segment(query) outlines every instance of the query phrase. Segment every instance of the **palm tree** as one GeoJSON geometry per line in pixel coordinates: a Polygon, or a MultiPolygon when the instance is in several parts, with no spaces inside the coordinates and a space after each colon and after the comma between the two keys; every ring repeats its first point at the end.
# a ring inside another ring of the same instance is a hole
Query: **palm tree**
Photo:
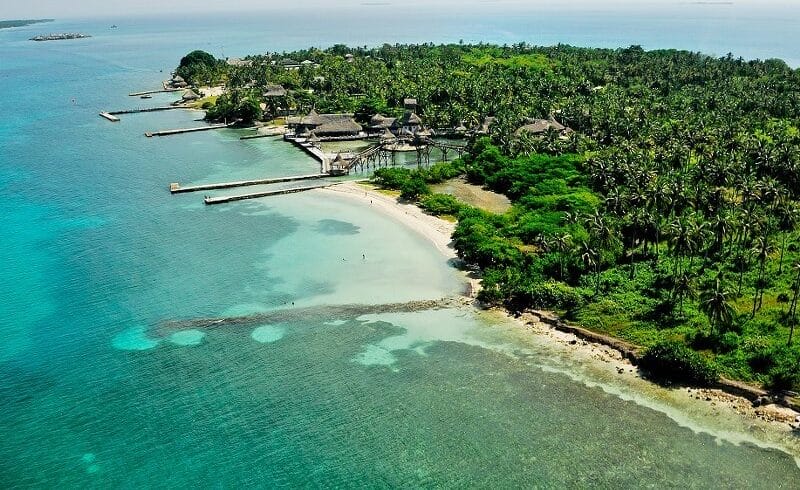
{"type": "Polygon", "coordinates": [[[594,270],[595,278],[595,296],[599,294],[599,253],[593,248],[587,242],[583,241],[579,249],[581,253],[581,259],[588,270],[594,270]]]}
{"type": "Polygon", "coordinates": [[[758,276],[755,285],[755,291],[751,318],[755,317],[755,313],[760,308],[763,301],[763,296],[766,285],[765,276],[764,277],[766,260],[774,250],[768,239],[765,237],[759,237],[756,241],[756,245],[753,250],[753,254],[757,258],[759,265],[758,276]]]}
{"type": "Polygon", "coordinates": [[[551,243],[553,248],[559,253],[559,277],[562,281],[564,278],[564,263],[566,258],[566,254],[572,243],[572,236],[567,233],[559,234],[554,237],[551,243]]]}
{"type": "Polygon", "coordinates": [[[672,286],[672,293],[678,302],[679,308],[679,313],[681,317],[684,317],[684,300],[687,298],[693,298],[696,296],[696,292],[694,278],[691,274],[686,271],[684,271],[674,278],[672,286]]]}
{"type": "Polygon", "coordinates": [[[796,262],[793,267],[797,272],[793,288],[793,296],[789,310],[789,319],[790,331],[788,341],[788,345],[791,345],[795,326],[797,322],[796,313],[798,301],[798,297],[800,297],[800,262],[796,262]]]}
{"type": "Polygon", "coordinates": [[[708,286],[700,293],[700,308],[708,317],[711,329],[710,334],[714,335],[715,326],[719,333],[731,326],[734,310],[728,301],[728,294],[723,287],[721,273],[717,275],[713,285],[708,286]]]}

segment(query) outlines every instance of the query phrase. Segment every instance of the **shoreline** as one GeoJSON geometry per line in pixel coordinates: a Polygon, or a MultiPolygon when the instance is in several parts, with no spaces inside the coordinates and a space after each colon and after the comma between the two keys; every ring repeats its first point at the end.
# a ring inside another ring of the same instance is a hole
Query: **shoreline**
{"type": "MultiPolygon", "coordinates": [[[[676,385],[671,388],[643,378],[635,364],[638,357],[638,347],[618,339],[604,336],[566,323],[553,313],[544,311],[528,312],[516,317],[506,310],[497,308],[483,309],[476,304],[475,295],[479,288],[479,281],[464,273],[470,286],[464,296],[465,304],[475,307],[478,311],[501,316],[505,320],[514,325],[530,340],[532,334],[539,340],[556,344],[577,358],[598,360],[606,364],[621,378],[637,378],[654,388],[673,393],[675,399],[688,403],[702,403],[707,415],[718,414],[718,410],[725,410],[729,416],[740,416],[744,422],[751,422],[750,427],[762,431],[771,430],[777,434],[792,435],[793,431],[800,430],[800,410],[783,400],[765,399],[766,391],[744,383],[723,379],[717,386],[705,388],[676,385]]],[[[366,203],[381,213],[394,219],[431,242],[448,261],[457,260],[456,252],[450,245],[455,224],[428,214],[415,205],[398,202],[394,197],[381,193],[375,188],[362,185],[352,181],[315,192],[335,193],[366,203]]]]}

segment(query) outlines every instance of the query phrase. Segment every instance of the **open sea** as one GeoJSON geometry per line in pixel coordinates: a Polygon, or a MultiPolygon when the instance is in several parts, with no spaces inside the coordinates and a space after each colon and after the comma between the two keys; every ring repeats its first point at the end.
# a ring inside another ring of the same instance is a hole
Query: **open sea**
{"type": "Polygon", "coordinates": [[[800,9],[678,3],[658,10],[493,9],[491,5],[449,10],[370,4],[357,10],[291,9],[242,14],[64,20],[0,32],[0,488],[285,487],[797,487],[800,479],[798,434],[766,434],[755,425],[636,378],[622,380],[609,366],[524,332],[500,318],[460,307],[383,313],[375,305],[454,296],[464,289],[464,280],[424,238],[358,202],[329,193],[313,192],[205,207],[200,194],[169,195],[169,182],[188,184],[316,172],[319,165],[294,147],[272,138],[242,141],[234,129],[145,139],[144,131],[195,125],[200,113],[182,110],[124,116],[113,124],[97,116],[98,111],[169,104],[175,96],[159,95],[148,101],[126,96],[131,91],[155,89],[188,50],[205,49],[221,57],[339,43],[375,45],[385,42],[486,42],[687,48],[718,55],[784,59],[793,66],[800,66],[800,9]],[[37,43],[26,40],[34,34],[85,31],[92,39],[37,43]],[[216,328],[191,322],[194,318],[248,318],[216,328]],[[281,311],[280,321],[264,313],[281,311]]]}

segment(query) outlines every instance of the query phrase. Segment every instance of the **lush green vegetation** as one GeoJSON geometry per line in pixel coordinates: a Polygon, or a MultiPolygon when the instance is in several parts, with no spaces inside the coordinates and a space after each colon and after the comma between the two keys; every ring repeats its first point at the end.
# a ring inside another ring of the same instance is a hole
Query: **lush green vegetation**
{"type": "MultiPolygon", "coordinates": [[[[513,200],[513,210],[500,216],[453,203],[429,192],[430,170],[387,169],[376,172],[376,183],[401,190],[404,199],[419,200],[431,212],[448,214],[458,209],[458,225],[454,238],[460,257],[484,270],[483,300],[518,310],[532,307],[556,309],[582,325],[653,349],[671,341],[690,348],[723,375],[777,386],[800,388],[800,350],[793,340],[800,294],[800,248],[798,244],[800,176],[800,73],[779,60],[753,61],[672,50],[646,51],[638,47],[614,50],[566,47],[459,45],[382,46],[376,49],[337,47],[251,57],[252,65],[226,69],[226,81],[235,93],[279,82],[289,89],[286,105],[297,111],[353,112],[365,118],[374,113],[400,115],[404,97],[416,97],[423,120],[431,127],[477,126],[487,115],[495,118],[488,137],[470,140],[469,155],[448,168],[513,200]],[[576,131],[568,138],[551,131],[541,137],[515,131],[530,117],[546,118],[550,115],[576,131]],[[283,57],[314,61],[297,70],[285,70],[278,61],[283,57]]],[[[653,352],[654,359],[697,360],[670,344],[653,352]]]]}
{"type": "Polygon", "coordinates": [[[202,50],[196,50],[189,53],[181,59],[175,73],[185,79],[188,83],[196,85],[202,84],[209,85],[224,79],[227,65],[224,61],[218,60],[212,55],[202,50]]]}
{"type": "Polygon", "coordinates": [[[34,24],[41,23],[52,22],[54,19],[24,19],[22,20],[0,20],[0,29],[18,27],[22,27],[34,24]]]}

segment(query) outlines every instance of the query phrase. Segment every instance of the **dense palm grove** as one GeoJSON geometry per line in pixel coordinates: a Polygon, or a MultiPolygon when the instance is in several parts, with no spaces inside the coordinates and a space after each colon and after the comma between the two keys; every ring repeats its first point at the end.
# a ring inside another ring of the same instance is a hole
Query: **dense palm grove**
{"type": "Polygon", "coordinates": [[[708,380],[718,373],[782,388],[800,387],[800,351],[793,339],[800,293],[800,251],[797,240],[800,221],[800,73],[778,60],[750,61],[669,50],[647,52],[638,47],[615,50],[587,49],[562,46],[540,48],[521,45],[507,47],[451,45],[384,46],[376,49],[350,49],[343,46],[281,55],[315,62],[298,70],[283,70],[276,55],[253,57],[251,66],[220,67],[210,76],[225,78],[231,91],[220,104],[228,111],[259,94],[259,87],[278,82],[289,89],[286,106],[292,109],[400,115],[404,97],[416,97],[425,123],[433,128],[475,127],[488,115],[496,118],[487,137],[472,136],[469,154],[456,163],[418,170],[390,170],[377,173],[379,183],[404,190],[404,198],[417,199],[432,212],[458,215],[458,224],[454,239],[459,255],[484,271],[482,300],[518,311],[528,308],[550,308],[587,327],[631,341],[667,356],[687,357],[705,371],[694,380],[708,380]],[[429,194],[426,183],[463,172],[470,181],[507,195],[515,205],[506,215],[496,215],[456,203],[451,198],[429,194]],[[515,131],[529,118],[555,118],[576,132],[566,139],[552,132],[537,137],[515,131]]]}

